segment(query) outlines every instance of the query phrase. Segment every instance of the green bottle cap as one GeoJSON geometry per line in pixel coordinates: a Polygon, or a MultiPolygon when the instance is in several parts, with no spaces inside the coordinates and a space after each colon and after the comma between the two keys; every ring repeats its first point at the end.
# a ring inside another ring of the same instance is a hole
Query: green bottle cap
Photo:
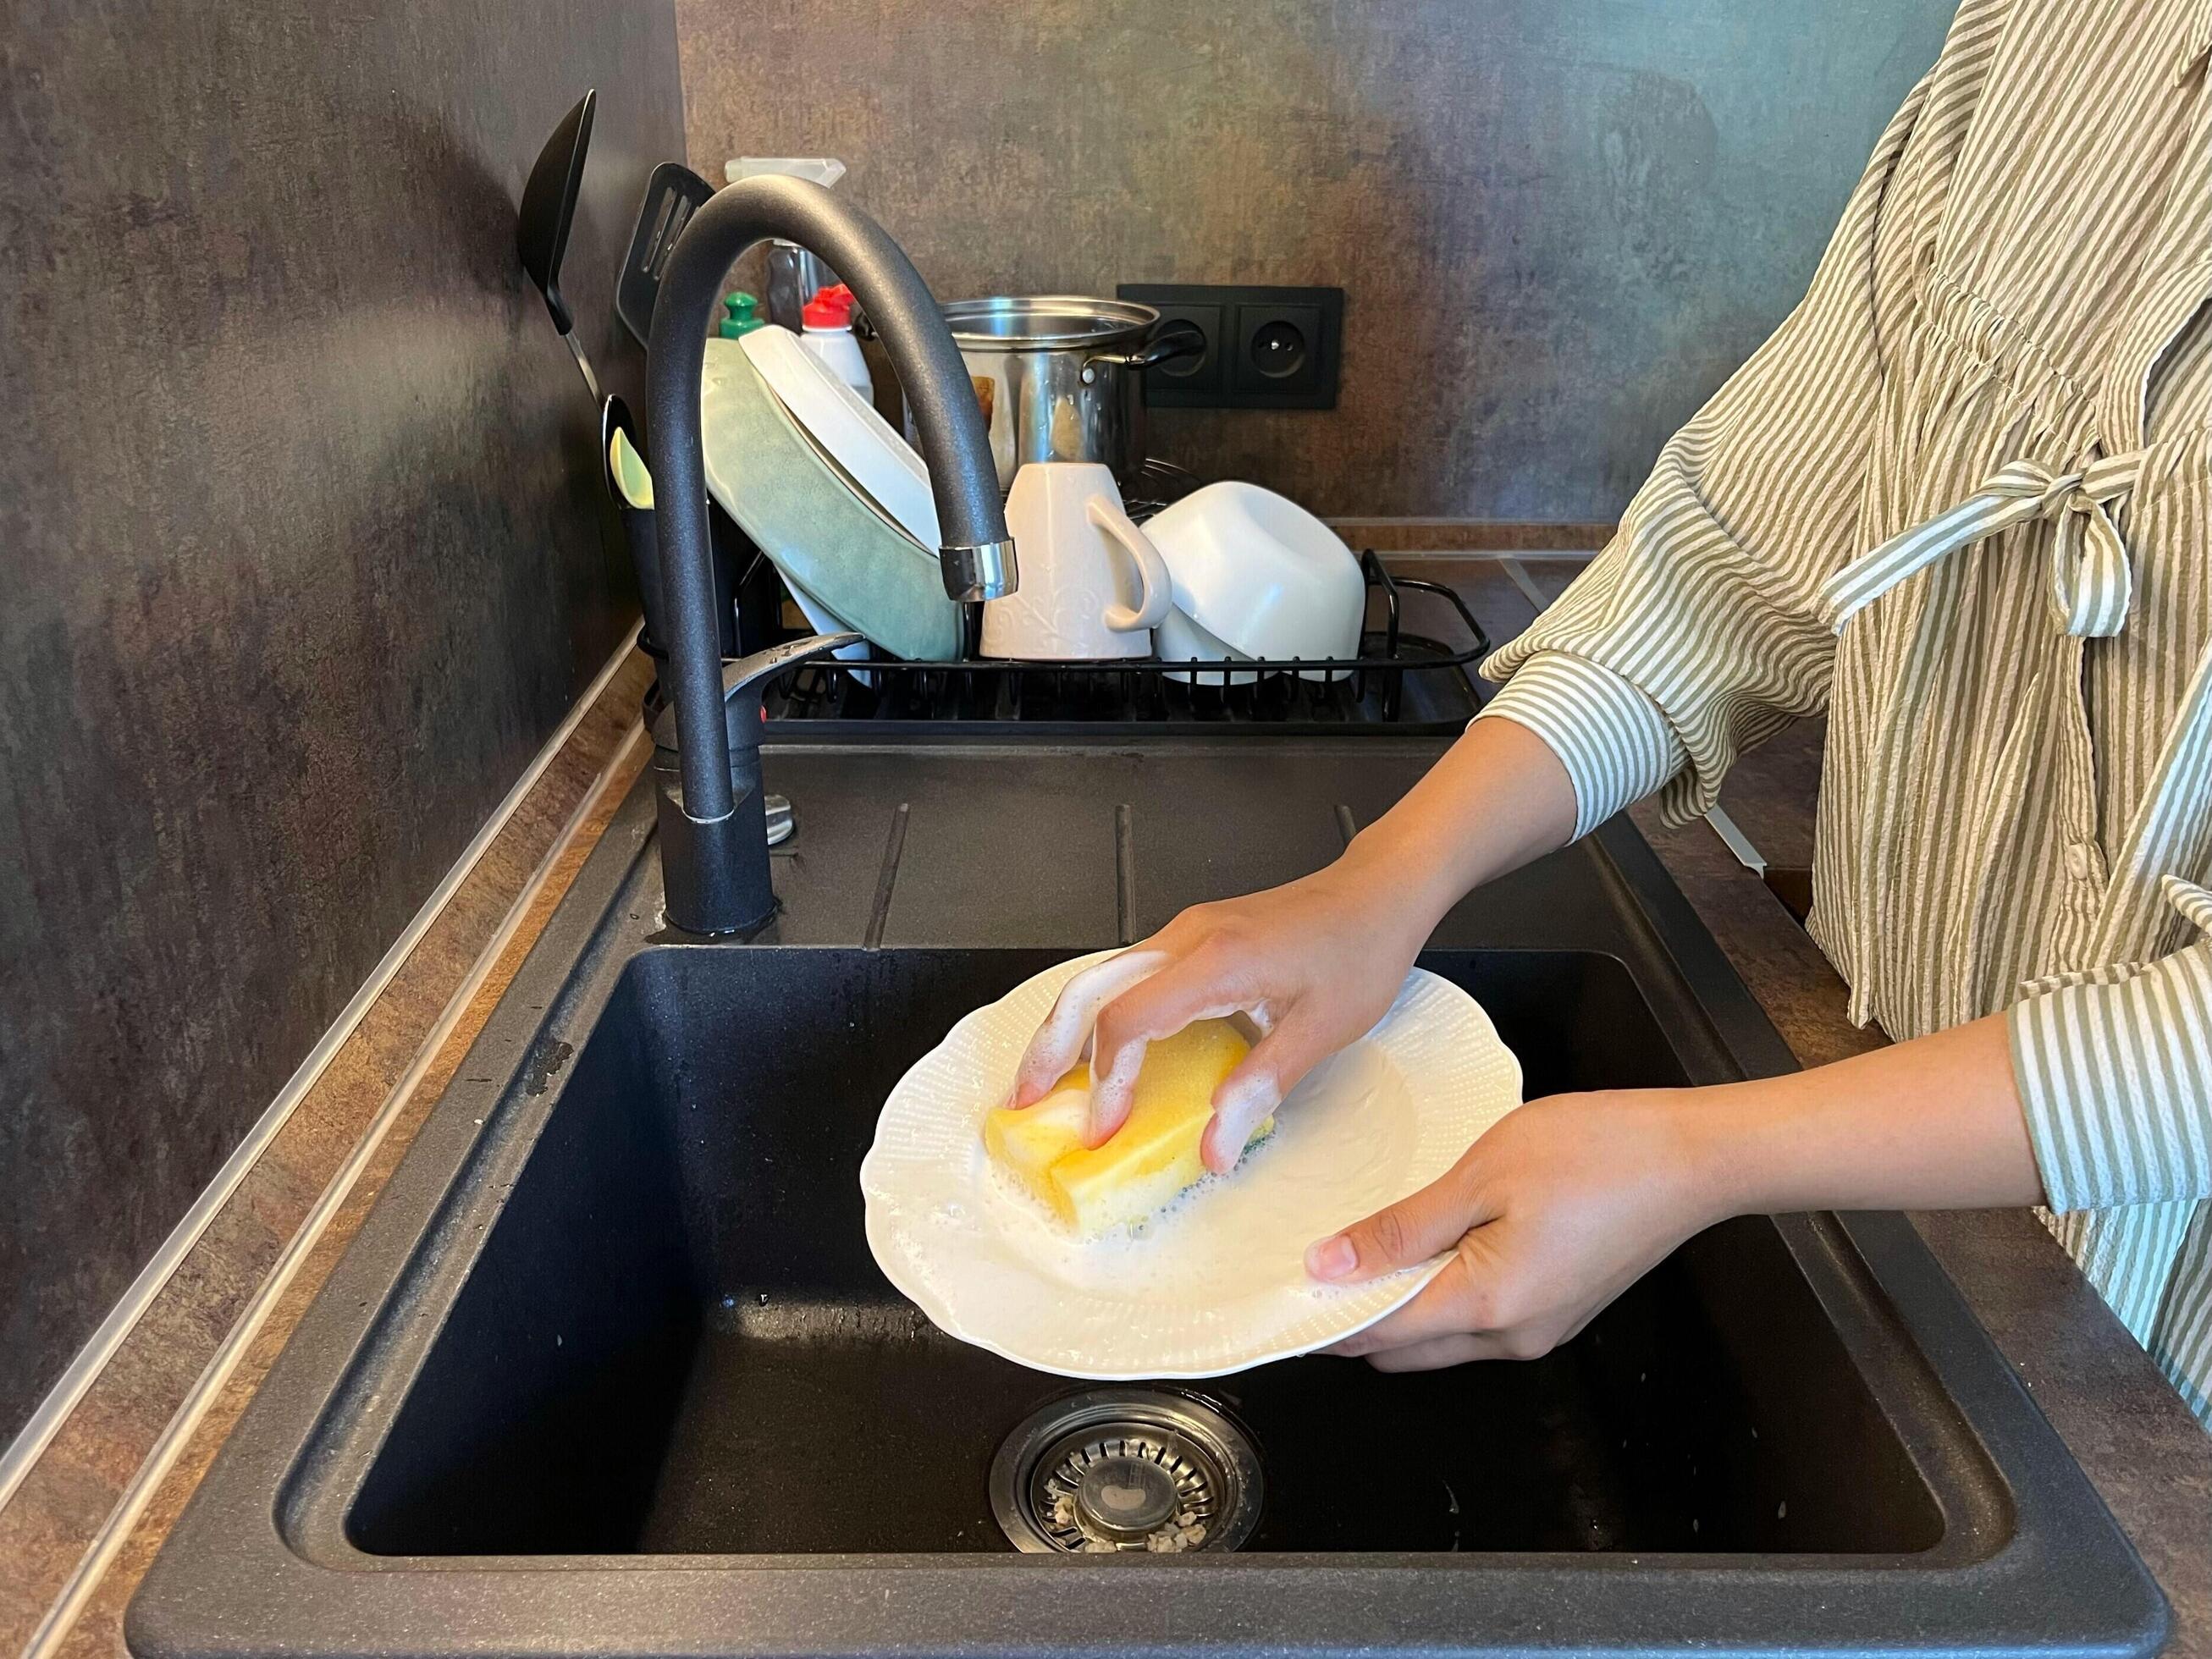
{"type": "Polygon", "coordinates": [[[759,302],[754,295],[743,291],[733,291],[725,296],[723,301],[727,314],[719,325],[720,337],[735,338],[763,325],[763,319],[756,314],[759,302]]]}

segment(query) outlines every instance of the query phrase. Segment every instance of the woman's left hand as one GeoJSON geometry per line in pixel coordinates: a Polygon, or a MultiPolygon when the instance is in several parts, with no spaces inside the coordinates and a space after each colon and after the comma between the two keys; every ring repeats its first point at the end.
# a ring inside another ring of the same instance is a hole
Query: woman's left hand
{"type": "Polygon", "coordinates": [[[1419,1193],[1308,1249],[1308,1270],[1324,1280],[1360,1280],[1452,1253],[1445,1267],[1412,1301],[1375,1325],[1328,1350],[1339,1355],[1364,1355],[1382,1370],[1426,1370],[1480,1358],[1536,1358],[1577,1334],[1595,1315],[1686,1238],[1729,1212],[1697,1144],[1697,1105],[1687,1091],[1652,1090],[1557,1096],[1528,1103],[1493,1125],[1443,1177],[1419,1193]]]}
{"type": "Polygon", "coordinates": [[[2039,1204],[2045,1196],[2014,1079],[2007,1018],[2000,1014],[1810,1070],[1700,1089],[1595,1092],[1537,1099],[1500,1119],[1438,1182],[1307,1251],[1308,1270],[1324,1280],[1359,1280],[1452,1252],[1443,1271],[1402,1309],[1332,1349],[1391,1370],[1428,1369],[1479,1358],[1538,1357],[1578,1333],[1606,1305],[1692,1233],[1732,1215],[1820,1209],[1953,1208],[2039,1204]]]}

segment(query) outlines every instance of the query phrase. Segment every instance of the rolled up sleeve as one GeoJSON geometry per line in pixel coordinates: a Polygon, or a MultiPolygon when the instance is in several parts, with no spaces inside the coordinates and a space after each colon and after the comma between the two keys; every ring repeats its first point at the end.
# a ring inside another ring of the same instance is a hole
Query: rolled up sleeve
{"type": "Polygon", "coordinates": [[[2140,967],[2106,970],[2026,999],[2008,1012],[2015,1079],[2050,1209],[2063,1212],[2212,1197],[2212,945],[2200,943],[2140,967]]]}
{"type": "Polygon", "coordinates": [[[1884,210],[1899,198],[1907,145],[1929,84],[1923,81],[1886,129],[1801,305],[1663,450],[1607,547],[1525,633],[1487,659],[1482,672],[1507,684],[1491,710],[1534,728],[1558,751],[1576,781],[1583,830],[1646,789],[1660,789],[1668,817],[1683,821],[1710,808],[1735,756],[1826,704],[1836,641],[1820,587],[1827,575],[1862,551],[1856,532],[1886,373],[1883,347],[1915,302],[1915,215],[1884,210]]]}
{"type": "Polygon", "coordinates": [[[1656,792],[1680,769],[1685,758],[1682,746],[1655,703],[1619,674],[1565,652],[1547,652],[1530,659],[1476,718],[1506,718],[1538,735],[1562,762],[1574,788],[1578,809],[1573,835],[1578,839],[1630,804],[1656,792]]]}

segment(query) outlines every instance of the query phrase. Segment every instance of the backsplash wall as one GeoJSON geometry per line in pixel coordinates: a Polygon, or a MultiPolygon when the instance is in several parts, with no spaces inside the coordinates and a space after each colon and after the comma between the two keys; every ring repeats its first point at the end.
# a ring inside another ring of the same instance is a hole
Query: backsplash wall
{"type": "Polygon", "coordinates": [[[36,0],[15,6],[4,49],[10,164],[0,176],[0,381],[12,419],[0,466],[0,1443],[9,1438],[444,875],[635,618],[635,588],[600,503],[594,407],[514,257],[515,202],[538,145],[586,86],[602,100],[564,285],[602,377],[637,398],[643,356],[609,337],[611,283],[649,167],[682,152],[681,83],[669,0],[424,0],[361,8],[272,0],[162,9],[36,0]]]}
{"type": "Polygon", "coordinates": [[[1615,518],[1665,439],[1798,299],[1880,128],[1939,49],[1950,0],[1239,0],[921,5],[908,0],[677,0],[691,164],[718,183],[733,155],[837,155],[852,170],[841,185],[899,239],[938,294],[1111,292],[1117,280],[1339,284],[1347,290],[1341,403],[1334,412],[1158,411],[1153,450],[1212,476],[1240,476],[1290,491],[1322,513],[1569,521],[1615,518]]]}

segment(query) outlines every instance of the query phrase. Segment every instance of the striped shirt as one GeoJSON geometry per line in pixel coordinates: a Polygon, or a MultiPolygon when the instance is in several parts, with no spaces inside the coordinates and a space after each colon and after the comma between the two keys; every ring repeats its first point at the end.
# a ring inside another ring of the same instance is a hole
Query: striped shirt
{"type": "Polygon", "coordinates": [[[1577,789],[1579,833],[1655,790],[1677,822],[1709,808],[1734,757],[1804,715],[1829,716],[1810,928],[1850,986],[1850,1015],[1903,1039],[2008,1009],[2016,1076],[2055,1232],[2202,1419],[2212,1426],[2212,100],[2206,91],[2212,0],[1965,0],[1939,58],[1886,130],[1801,306],[1664,449],[1610,545],[1553,606],[1485,668],[1508,684],[1486,712],[1531,727],[1561,756],[1577,789]]]}

